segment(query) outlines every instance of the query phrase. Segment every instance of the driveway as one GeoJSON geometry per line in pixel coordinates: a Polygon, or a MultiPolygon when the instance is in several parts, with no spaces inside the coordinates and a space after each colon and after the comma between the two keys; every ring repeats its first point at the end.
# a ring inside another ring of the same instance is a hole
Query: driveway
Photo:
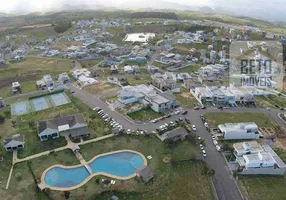
{"type": "MultiPolygon", "coordinates": [[[[200,119],[200,115],[209,112],[242,113],[240,112],[249,113],[264,113],[270,115],[277,124],[281,125],[282,128],[286,129],[285,123],[279,119],[278,115],[279,111],[278,109],[269,110],[256,108],[243,108],[235,108],[225,109],[221,111],[216,108],[208,108],[205,110],[201,110],[197,111],[193,110],[189,110],[188,115],[180,115],[181,118],[187,118],[191,120],[191,123],[196,125],[197,129],[197,133],[200,137],[204,139],[206,143],[206,147],[205,147],[208,156],[204,159],[210,168],[215,170],[215,174],[212,179],[218,196],[219,200],[239,200],[243,199],[239,191],[239,189],[222,155],[222,154],[217,151],[210,136],[210,133],[206,129],[200,119]]],[[[134,129],[132,130],[140,129],[150,131],[154,130],[167,121],[175,121],[179,116],[179,115],[173,115],[165,121],[161,121],[155,124],[151,123],[138,124],[126,118],[117,112],[110,109],[107,104],[102,102],[99,97],[78,89],[70,85],[71,89],[75,91],[74,95],[82,101],[88,104],[91,108],[98,107],[102,108],[102,109],[118,122],[126,129],[134,129]]]]}

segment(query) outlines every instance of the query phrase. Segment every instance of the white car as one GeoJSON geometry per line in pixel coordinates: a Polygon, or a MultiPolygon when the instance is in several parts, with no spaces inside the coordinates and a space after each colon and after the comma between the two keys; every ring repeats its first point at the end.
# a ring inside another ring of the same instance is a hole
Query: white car
{"type": "Polygon", "coordinates": [[[203,150],[204,150],[204,147],[201,143],[200,145],[200,149],[203,150]]]}
{"type": "Polygon", "coordinates": [[[203,153],[203,157],[207,157],[207,154],[205,153],[203,153]]]}
{"type": "Polygon", "coordinates": [[[204,125],[207,129],[208,127],[208,123],[206,122],[205,121],[204,125]]]}
{"type": "Polygon", "coordinates": [[[203,152],[201,153],[206,154],[206,151],[204,150],[201,151],[203,152]]]}
{"type": "Polygon", "coordinates": [[[214,136],[211,137],[213,138],[211,139],[216,140],[216,137],[214,136]]]}
{"type": "Polygon", "coordinates": [[[180,114],[180,111],[175,111],[174,114],[176,114],[176,115],[180,114]]]}
{"type": "Polygon", "coordinates": [[[199,136],[196,138],[199,140],[201,140],[201,137],[199,136]]]}
{"type": "Polygon", "coordinates": [[[172,121],[169,122],[170,126],[175,126],[175,123],[172,121]]]}
{"type": "Polygon", "coordinates": [[[217,145],[219,143],[215,140],[213,140],[214,145],[217,145]]]}
{"type": "Polygon", "coordinates": [[[101,108],[97,107],[96,107],[92,109],[94,110],[92,111],[96,111],[101,108]]]}
{"type": "Polygon", "coordinates": [[[221,150],[220,146],[216,145],[216,148],[219,153],[221,150]]]}
{"type": "Polygon", "coordinates": [[[129,128],[127,131],[127,134],[131,134],[131,130],[129,128]]]}
{"type": "Polygon", "coordinates": [[[150,122],[154,123],[158,122],[158,119],[155,119],[150,122]]]}
{"type": "Polygon", "coordinates": [[[143,135],[144,133],[144,131],[140,131],[140,134],[143,135]]]}
{"type": "Polygon", "coordinates": [[[192,130],[195,131],[196,131],[196,126],[194,125],[192,125],[192,130]]]}

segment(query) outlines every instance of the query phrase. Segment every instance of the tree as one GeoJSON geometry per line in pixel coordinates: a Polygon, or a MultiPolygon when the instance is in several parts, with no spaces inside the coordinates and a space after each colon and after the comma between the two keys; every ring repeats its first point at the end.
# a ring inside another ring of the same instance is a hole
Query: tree
{"type": "Polygon", "coordinates": [[[54,31],[58,33],[62,33],[66,31],[73,26],[72,25],[70,22],[62,22],[58,23],[58,24],[54,26],[54,31]]]}
{"type": "Polygon", "coordinates": [[[210,177],[214,175],[215,174],[215,170],[211,169],[207,171],[207,176],[211,176],[210,177]]]}
{"type": "Polygon", "coordinates": [[[30,129],[34,129],[36,127],[36,123],[34,121],[30,121],[29,120],[28,125],[30,129]]]}
{"type": "Polygon", "coordinates": [[[66,200],[68,200],[70,196],[70,192],[68,191],[64,191],[64,196],[66,200]]]}
{"type": "Polygon", "coordinates": [[[0,124],[3,124],[5,120],[5,117],[1,115],[0,116],[0,124]]]}
{"type": "Polygon", "coordinates": [[[11,118],[11,112],[7,110],[6,111],[5,109],[4,114],[6,118],[11,118]]]}

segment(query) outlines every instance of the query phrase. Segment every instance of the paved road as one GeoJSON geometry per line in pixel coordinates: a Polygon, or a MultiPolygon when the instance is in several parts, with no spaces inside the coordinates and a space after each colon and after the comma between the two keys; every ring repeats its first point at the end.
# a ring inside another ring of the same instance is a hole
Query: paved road
{"type": "MultiPolygon", "coordinates": [[[[190,119],[192,124],[195,124],[197,128],[197,134],[203,138],[206,142],[206,151],[208,156],[205,160],[209,167],[215,170],[215,174],[213,178],[213,181],[219,200],[239,200],[243,199],[240,193],[237,185],[221,153],[218,152],[215,147],[210,136],[210,134],[205,128],[200,119],[200,115],[209,112],[213,112],[236,113],[242,112],[251,113],[264,113],[270,115],[277,124],[281,125],[282,128],[286,129],[285,123],[281,121],[277,114],[280,110],[276,109],[269,110],[256,108],[235,108],[225,109],[221,111],[216,108],[208,108],[205,110],[201,110],[197,111],[193,110],[189,110],[188,114],[180,117],[185,117],[190,119]]],[[[97,96],[90,94],[82,90],[79,90],[72,86],[71,85],[71,89],[75,91],[74,95],[86,103],[92,108],[96,107],[100,107],[118,122],[123,125],[124,128],[134,130],[139,128],[140,129],[150,131],[154,130],[167,121],[161,121],[155,124],[153,123],[138,124],[124,117],[120,114],[110,109],[107,104],[102,102],[97,96]]],[[[167,119],[169,121],[174,121],[180,116],[175,115],[167,119]]]]}

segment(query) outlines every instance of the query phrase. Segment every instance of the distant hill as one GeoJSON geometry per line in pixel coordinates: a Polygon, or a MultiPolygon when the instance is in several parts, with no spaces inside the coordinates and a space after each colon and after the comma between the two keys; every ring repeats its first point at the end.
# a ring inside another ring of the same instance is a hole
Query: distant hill
{"type": "Polygon", "coordinates": [[[214,14],[215,12],[213,9],[207,6],[204,6],[200,8],[199,9],[198,11],[202,13],[209,14],[214,14]]]}
{"type": "Polygon", "coordinates": [[[177,20],[178,18],[176,14],[171,12],[133,12],[135,13],[131,13],[129,17],[132,18],[155,18],[172,19],[177,20]]]}

